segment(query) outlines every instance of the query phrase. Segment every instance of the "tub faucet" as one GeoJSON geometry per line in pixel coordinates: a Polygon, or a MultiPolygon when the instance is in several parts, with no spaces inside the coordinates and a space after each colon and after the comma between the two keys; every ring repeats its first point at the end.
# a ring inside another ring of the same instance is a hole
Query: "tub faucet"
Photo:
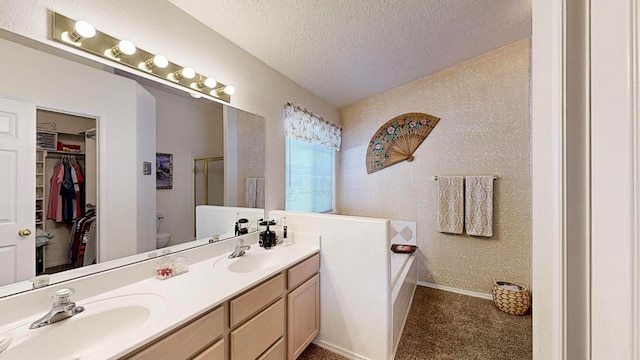
{"type": "Polygon", "coordinates": [[[246,245],[245,244],[245,240],[243,239],[239,239],[235,248],[232,253],[227,258],[231,259],[245,255],[245,251],[250,249],[250,246],[246,245]]]}
{"type": "Polygon", "coordinates": [[[30,325],[30,329],[34,329],[42,327],[65,319],[75,315],[85,310],[83,306],[77,306],[74,302],[70,301],[70,295],[75,291],[71,288],[63,288],[54,292],[52,295],[54,302],[50,311],[41,318],[37,320],[30,325]]]}

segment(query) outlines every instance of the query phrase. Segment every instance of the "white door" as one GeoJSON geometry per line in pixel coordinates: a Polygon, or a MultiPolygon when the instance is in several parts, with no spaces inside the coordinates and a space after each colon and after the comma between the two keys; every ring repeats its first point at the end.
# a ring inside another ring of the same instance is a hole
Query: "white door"
{"type": "Polygon", "coordinates": [[[0,98],[0,285],[11,283],[28,279],[35,275],[35,157],[36,107],[31,104],[0,98]]]}

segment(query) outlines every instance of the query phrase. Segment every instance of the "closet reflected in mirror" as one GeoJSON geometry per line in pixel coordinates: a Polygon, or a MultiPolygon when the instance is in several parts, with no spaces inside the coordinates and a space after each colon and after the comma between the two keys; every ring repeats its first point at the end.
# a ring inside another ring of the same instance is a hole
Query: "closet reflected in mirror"
{"type": "Polygon", "coordinates": [[[96,119],[37,109],[36,114],[36,195],[35,204],[36,238],[36,275],[49,274],[96,263],[97,257],[97,219],[94,206],[97,202],[97,166],[96,119]]]}

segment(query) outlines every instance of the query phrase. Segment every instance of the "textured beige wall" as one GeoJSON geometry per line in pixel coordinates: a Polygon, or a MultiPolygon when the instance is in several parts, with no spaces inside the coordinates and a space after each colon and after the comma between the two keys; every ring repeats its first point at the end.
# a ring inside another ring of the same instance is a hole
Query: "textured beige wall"
{"type": "Polygon", "coordinates": [[[530,102],[530,39],[525,39],[342,109],[343,138],[338,185],[338,208],[341,214],[381,217],[417,222],[420,265],[419,281],[484,293],[491,292],[492,277],[525,284],[530,283],[531,198],[529,108],[530,102]],[[494,184],[494,234],[491,239],[439,233],[436,228],[437,182],[431,179],[435,175],[471,175],[494,174],[500,177],[494,184]],[[366,150],[371,137],[380,126],[393,117],[407,112],[424,112],[442,119],[415,153],[413,162],[402,162],[367,176],[365,162],[366,150]]]}

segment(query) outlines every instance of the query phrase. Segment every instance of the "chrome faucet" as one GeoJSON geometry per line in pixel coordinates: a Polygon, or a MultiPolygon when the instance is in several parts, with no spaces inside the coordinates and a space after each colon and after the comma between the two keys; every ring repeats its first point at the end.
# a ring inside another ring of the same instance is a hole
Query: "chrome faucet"
{"type": "Polygon", "coordinates": [[[231,259],[245,255],[245,251],[250,249],[250,245],[245,245],[245,240],[243,239],[239,239],[235,248],[232,253],[227,258],[231,259]]]}
{"type": "Polygon", "coordinates": [[[42,327],[65,319],[75,315],[86,310],[81,306],[77,306],[74,302],[70,301],[70,295],[75,291],[71,288],[63,288],[54,292],[52,295],[54,302],[50,311],[41,318],[31,324],[29,329],[34,329],[42,327]]]}

